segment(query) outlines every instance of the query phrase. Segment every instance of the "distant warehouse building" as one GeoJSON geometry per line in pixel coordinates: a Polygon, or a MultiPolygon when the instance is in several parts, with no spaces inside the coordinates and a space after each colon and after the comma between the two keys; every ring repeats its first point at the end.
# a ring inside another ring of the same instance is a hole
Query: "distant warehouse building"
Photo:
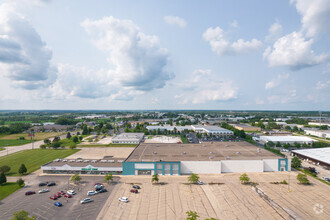
{"type": "Polygon", "coordinates": [[[109,173],[116,174],[122,174],[122,163],[126,158],[112,158],[110,159],[57,159],[51,162],[41,166],[42,173],[51,174],[77,174],[75,173],[82,174],[105,174],[109,173]]]}
{"type": "Polygon", "coordinates": [[[144,136],[144,134],[142,133],[122,133],[112,138],[112,143],[115,144],[139,144],[142,140],[144,136]]]}
{"type": "Polygon", "coordinates": [[[276,144],[277,143],[279,142],[281,144],[291,144],[291,145],[295,143],[303,144],[307,144],[311,145],[314,142],[316,142],[316,140],[314,140],[308,137],[300,136],[260,136],[260,141],[261,141],[265,143],[270,142],[270,141],[276,144]]]}
{"type": "Polygon", "coordinates": [[[164,130],[171,131],[177,131],[181,132],[184,131],[188,131],[192,130],[192,128],[189,124],[189,126],[147,126],[146,129],[150,132],[154,131],[158,131],[158,130],[162,132],[166,131],[164,130]]]}
{"type": "Polygon", "coordinates": [[[252,126],[244,124],[232,124],[232,127],[233,125],[235,129],[246,131],[261,131],[261,128],[259,127],[252,126]]]}
{"type": "Polygon", "coordinates": [[[305,134],[310,135],[316,136],[322,138],[330,138],[330,130],[304,130],[305,134]]]}
{"type": "Polygon", "coordinates": [[[215,135],[226,136],[232,136],[234,134],[233,131],[228,130],[221,127],[215,126],[209,126],[195,125],[191,125],[193,131],[199,133],[203,133],[215,135]]]}
{"type": "Polygon", "coordinates": [[[294,150],[292,152],[292,156],[297,156],[302,159],[313,162],[319,165],[325,166],[329,168],[330,168],[330,147],[326,147],[328,148],[318,148],[312,149],[294,150]]]}
{"type": "Polygon", "coordinates": [[[194,173],[199,174],[216,174],[223,173],[246,172],[261,172],[286,171],[290,171],[290,160],[282,158],[266,150],[258,148],[253,145],[246,142],[216,142],[218,143],[192,144],[149,144],[143,143],[139,145],[123,163],[123,175],[151,175],[155,174],[164,175],[181,175],[194,173]]]}

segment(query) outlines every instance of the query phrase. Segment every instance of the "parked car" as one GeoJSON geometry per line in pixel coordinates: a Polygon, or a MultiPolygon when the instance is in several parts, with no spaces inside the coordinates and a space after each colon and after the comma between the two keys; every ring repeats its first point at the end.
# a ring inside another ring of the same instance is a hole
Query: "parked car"
{"type": "Polygon", "coordinates": [[[138,185],[133,185],[132,187],[135,189],[140,189],[142,188],[138,185]]]}
{"type": "Polygon", "coordinates": [[[54,205],[58,207],[61,207],[62,205],[62,203],[60,202],[55,202],[54,205]]]}
{"type": "Polygon", "coordinates": [[[62,195],[58,193],[53,196],[56,196],[58,198],[60,198],[62,195]]]}
{"type": "Polygon", "coordinates": [[[87,194],[88,196],[92,195],[96,195],[98,193],[95,191],[88,191],[87,194]]]}
{"type": "Polygon", "coordinates": [[[42,182],[40,184],[39,182],[39,187],[44,186],[48,185],[46,184],[48,183],[42,182]]]}
{"type": "Polygon", "coordinates": [[[50,199],[55,200],[57,200],[57,198],[54,194],[54,196],[51,196],[50,199]]]}
{"type": "Polygon", "coordinates": [[[90,198],[86,198],[80,201],[82,202],[79,203],[83,204],[88,203],[94,201],[90,198]]]}
{"type": "Polygon", "coordinates": [[[131,189],[130,192],[133,193],[138,193],[138,190],[136,189],[131,189]]]}
{"type": "Polygon", "coordinates": [[[25,192],[25,195],[31,195],[37,193],[34,191],[29,191],[25,192]]]}
{"type": "Polygon", "coordinates": [[[59,191],[56,193],[63,195],[66,193],[63,191],[59,191]]]}
{"type": "Polygon", "coordinates": [[[94,186],[96,190],[99,190],[104,188],[104,187],[101,183],[100,185],[96,185],[94,186]]]}
{"type": "Polygon", "coordinates": [[[128,198],[126,197],[121,197],[120,196],[119,201],[127,203],[128,202],[128,198]]]}
{"type": "Polygon", "coordinates": [[[197,184],[201,185],[205,185],[204,184],[202,181],[198,181],[197,184]]]}
{"type": "Polygon", "coordinates": [[[47,189],[43,189],[38,191],[40,192],[38,193],[45,193],[50,191],[47,189]]]}
{"type": "Polygon", "coordinates": [[[100,185],[104,185],[101,183],[95,183],[94,186],[100,185]]]}
{"type": "Polygon", "coordinates": [[[64,197],[69,198],[71,198],[73,196],[69,194],[64,194],[64,197]]]}
{"type": "Polygon", "coordinates": [[[77,193],[73,190],[69,190],[68,189],[67,194],[71,195],[75,195],[77,193]]]}
{"type": "Polygon", "coordinates": [[[102,193],[107,192],[107,190],[103,188],[104,189],[100,189],[98,192],[98,193],[102,193]]]}
{"type": "Polygon", "coordinates": [[[51,182],[46,185],[48,186],[55,186],[57,184],[55,182],[51,182]]]}

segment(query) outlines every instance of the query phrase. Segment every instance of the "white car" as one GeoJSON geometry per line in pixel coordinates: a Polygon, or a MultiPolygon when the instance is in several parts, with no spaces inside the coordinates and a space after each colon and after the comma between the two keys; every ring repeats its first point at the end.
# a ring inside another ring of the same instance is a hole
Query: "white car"
{"type": "Polygon", "coordinates": [[[92,195],[96,195],[98,193],[95,191],[88,191],[87,194],[88,196],[92,195]]]}
{"type": "Polygon", "coordinates": [[[79,203],[83,204],[88,203],[94,201],[90,198],[86,198],[80,201],[82,202],[79,203]]]}
{"type": "Polygon", "coordinates": [[[38,192],[40,193],[45,193],[50,191],[47,189],[43,189],[38,192]]]}
{"type": "Polygon", "coordinates": [[[71,195],[75,195],[77,193],[73,190],[69,190],[68,189],[67,194],[71,195]]]}
{"type": "Polygon", "coordinates": [[[119,201],[127,203],[128,202],[128,198],[126,197],[121,197],[120,196],[119,201]]]}
{"type": "Polygon", "coordinates": [[[197,184],[201,185],[205,185],[204,184],[202,181],[198,181],[197,184]]]}

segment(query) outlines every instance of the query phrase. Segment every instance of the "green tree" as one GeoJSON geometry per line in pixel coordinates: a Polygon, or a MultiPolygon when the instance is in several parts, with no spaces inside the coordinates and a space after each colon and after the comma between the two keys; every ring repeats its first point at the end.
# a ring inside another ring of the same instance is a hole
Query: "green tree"
{"type": "Polygon", "coordinates": [[[55,136],[52,142],[54,143],[57,142],[58,142],[62,139],[58,136],[55,136]]]}
{"type": "Polygon", "coordinates": [[[83,127],[82,135],[87,135],[88,133],[88,129],[86,124],[84,124],[83,127]]]}
{"type": "Polygon", "coordinates": [[[45,144],[41,144],[43,145],[40,145],[40,149],[46,149],[47,146],[45,144]]]}
{"type": "Polygon", "coordinates": [[[276,145],[276,147],[280,148],[282,146],[280,142],[277,142],[276,145]]]}
{"type": "Polygon", "coordinates": [[[292,158],[291,163],[291,167],[295,168],[299,168],[301,165],[301,160],[296,156],[292,158]]]}
{"type": "Polygon", "coordinates": [[[66,136],[67,139],[71,139],[71,137],[72,137],[70,132],[68,132],[66,136]]]}
{"type": "Polygon", "coordinates": [[[188,211],[186,212],[187,216],[186,220],[198,220],[196,219],[200,217],[197,213],[196,211],[195,211],[188,211]]]}
{"type": "Polygon", "coordinates": [[[301,174],[300,172],[297,176],[297,180],[302,184],[303,184],[307,185],[311,183],[309,181],[306,174],[301,174]]]}
{"type": "Polygon", "coordinates": [[[45,144],[47,145],[51,143],[51,141],[47,138],[45,138],[44,141],[45,144]]]}
{"type": "Polygon", "coordinates": [[[112,182],[113,181],[113,177],[112,173],[107,173],[104,178],[104,182],[105,180],[109,185],[110,180],[112,182]]]}
{"type": "Polygon", "coordinates": [[[192,173],[188,178],[188,181],[191,183],[197,183],[199,180],[199,176],[196,174],[192,173]]]}
{"type": "Polygon", "coordinates": [[[328,126],[326,125],[322,125],[318,128],[321,130],[328,130],[328,126]]]}
{"type": "Polygon", "coordinates": [[[79,136],[79,141],[82,141],[83,137],[81,136],[79,136]]]}
{"type": "Polygon", "coordinates": [[[7,182],[7,180],[5,174],[2,172],[0,175],[0,185],[7,182]]]}
{"type": "Polygon", "coordinates": [[[80,175],[78,174],[74,174],[71,178],[70,180],[74,182],[75,183],[79,182],[81,179],[80,175]]]}
{"type": "Polygon", "coordinates": [[[27,169],[25,165],[23,164],[21,164],[20,169],[19,167],[18,173],[22,175],[26,173],[27,171],[27,169]]]}
{"type": "Polygon", "coordinates": [[[25,182],[24,181],[24,180],[20,178],[15,182],[21,187],[23,187],[25,182]]]}
{"type": "Polygon", "coordinates": [[[241,184],[245,184],[249,183],[250,179],[246,173],[242,174],[239,178],[239,179],[241,183],[241,184]]]}
{"type": "Polygon", "coordinates": [[[68,147],[71,149],[75,149],[77,147],[76,144],[72,144],[68,147]]]}
{"type": "Polygon", "coordinates": [[[79,140],[78,136],[74,136],[72,139],[72,140],[74,143],[78,143],[79,141],[79,140]]]}
{"type": "Polygon", "coordinates": [[[11,168],[9,166],[5,165],[0,167],[0,172],[7,173],[9,172],[11,168]]]}
{"type": "Polygon", "coordinates": [[[152,175],[152,182],[154,182],[158,183],[159,181],[159,176],[156,172],[156,174],[152,175]]]}
{"type": "Polygon", "coordinates": [[[51,147],[54,149],[57,149],[61,147],[61,143],[59,142],[56,142],[52,143],[51,147]]]}
{"type": "Polygon", "coordinates": [[[29,217],[29,213],[28,212],[24,210],[20,210],[20,211],[13,214],[13,216],[12,220],[34,220],[37,218],[34,216],[29,217]]]}

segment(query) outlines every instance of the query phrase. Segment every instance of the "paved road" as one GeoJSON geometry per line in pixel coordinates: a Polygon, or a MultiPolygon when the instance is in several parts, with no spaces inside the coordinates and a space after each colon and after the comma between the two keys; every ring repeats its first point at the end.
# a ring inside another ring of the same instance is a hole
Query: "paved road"
{"type": "MultiPolygon", "coordinates": [[[[44,144],[43,140],[39,141],[37,141],[32,144],[32,143],[27,144],[18,146],[3,147],[6,149],[0,152],[0,157],[5,156],[9,154],[15,153],[24,150],[32,149],[36,149],[40,148],[40,145],[44,144]]],[[[62,135],[59,137],[62,139],[66,138],[66,134],[62,135]]],[[[48,138],[51,140],[52,140],[52,138],[48,138]]],[[[76,135],[74,134],[72,133],[72,135],[76,135]]]]}

